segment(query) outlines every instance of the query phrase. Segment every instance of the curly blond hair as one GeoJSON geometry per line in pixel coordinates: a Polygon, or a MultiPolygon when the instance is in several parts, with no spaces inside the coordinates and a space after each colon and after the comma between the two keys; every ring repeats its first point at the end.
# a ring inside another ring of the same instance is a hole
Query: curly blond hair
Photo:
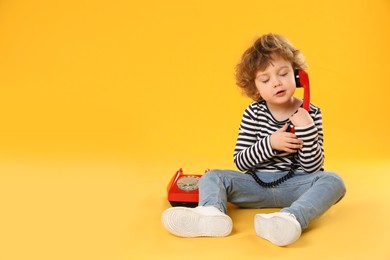
{"type": "Polygon", "coordinates": [[[258,71],[265,70],[272,60],[272,55],[277,55],[292,63],[291,64],[293,69],[304,69],[308,67],[301,52],[292,45],[287,39],[280,35],[270,33],[259,37],[243,54],[239,63],[236,67],[236,83],[241,89],[244,94],[255,101],[261,101],[262,99],[255,85],[255,76],[258,71]]]}

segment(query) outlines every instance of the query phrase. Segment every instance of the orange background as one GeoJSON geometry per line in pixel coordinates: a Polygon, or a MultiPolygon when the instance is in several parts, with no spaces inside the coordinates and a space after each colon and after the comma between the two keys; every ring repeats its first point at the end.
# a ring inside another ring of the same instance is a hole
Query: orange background
{"type": "Polygon", "coordinates": [[[1,153],[5,155],[69,155],[73,156],[99,154],[151,162],[192,158],[206,160],[205,164],[220,165],[231,161],[238,126],[243,110],[250,101],[241,95],[234,82],[234,68],[241,54],[262,33],[275,32],[286,36],[303,51],[309,65],[313,102],[323,109],[328,159],[345,158],[388,158],[390,141],[387,137],[386,122],[388,110],[385,105],[390,92],[387,82],[390,38],[389,29],[389,1],[328,1],[324,3],[313,3],[304,1],[269,3],[262,1],[246,1],[236,4],[219,1],[115,1],[83,1],[2,1],[0,9],[0,85],[0,104],[2,124],[0,131],[1,153]]]}
{"type": "MultiPolygon", "coordinates": [[[[49,1],[2,0],[0,4],[0,107],[1,114],[0,143],[0,189],[2,213],[0,217],[0,259],[130,259],[135,256],[154,259],[146,248],[148,244],[160,249],[165,257],[175,250],[174,244],[190,243],[182,239],[162,246],[158,241],[173,238],[162,229],[159,218],[162,211],[169,206],[165,198],[165,188],[170,178],[178,168],[183,167],[185,173],[201,173],[207,168],[234,168],[232,156],[242,112],[251,101],[240,93],[234,82],[234,69],[243,51],[260,35],[271,32],[282,34],[304,53],[310,68],[311,101],[323,109],[325,135],[326,167],[339,172],[350,184],[350,195],[344,207],[355,209],[358,199],[367,199],[366,206],[375,200],[383,207],[389,203],[377,200],[383,196],[389,160],[388,116],[390,41],[390,2],[386,0],[364,1],[241,1],[237,2],[215,1],[49,1]],[[358,190],[368,186],[377,194],[370,201],[364,195],[370,191],[358,190]]],[[[252,242],[252,223],[241,222],[237,214],[236,221],[243,226],[252,242]]],[[[317,234],[312,237],[332,239],[334,229],[328,229],[328,234],[317,234]]],[[[275,248],[270,251],[277,256],[283,256],[285,251],[275,248]]],[[[247,255],[260,256],[261,250],[254,249],[247,255]]],[[[335,212],[327,216],[336,219],[339,213],[335,212]]],[[[345,224],[355,214],[345,216],[345,224]]],[[[253,212],[245,212],[250,220],[253,212]]],[[[207,248],[207,241],[198,243],[207,248]]],[[[230,241],[237,246],[234,235],[230,241]]]]}

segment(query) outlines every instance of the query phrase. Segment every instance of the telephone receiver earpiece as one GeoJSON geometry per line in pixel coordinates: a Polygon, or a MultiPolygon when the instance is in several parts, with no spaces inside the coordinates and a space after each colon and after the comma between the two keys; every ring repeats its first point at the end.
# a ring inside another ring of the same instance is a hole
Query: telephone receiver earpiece
{"type": "MultiPolygon", "coordinates": [[[[302,106],[305,110],[309,111],[310,109],[310,86],[308,74],[307,72],[301,69],[298,69],[294,70],[294,76],[297,89],[302,87],[304,91],[303,98],[303,102],[302,106]]],[[[295,129],[293,125],[289,125],[287,131],[293,133],[295,132],[295,129]]]]}

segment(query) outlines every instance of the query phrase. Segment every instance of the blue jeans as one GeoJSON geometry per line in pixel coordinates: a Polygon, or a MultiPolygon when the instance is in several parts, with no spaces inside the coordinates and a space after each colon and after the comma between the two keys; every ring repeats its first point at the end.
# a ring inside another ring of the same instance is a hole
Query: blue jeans
{"type": "MultiPolygon", "coordinates": [[[[330,172],[319,172],[310,174],[303,172],[296,172],[294,176],[276,187],[272,188],[266,188],[262,187],[248,174],[244,174],[240,172],[231,170],[211,170],[204,175],[200,180],[199,187],[199,206],[213,206],[219,209],[223,212],[227,213],[227,201],[243,208],[282,208],[281,212],[286,212],[294,214],[301,226],[302,230],[306,229],[311,221],[322,214],[341,199],[345,195],[346,189],[343,181],[337,174],[330,172]]],[[[270,172],[258,171],[256,173],[262,181],[267,182],[275,181],[286,174],[288,172],[270,172]]]]}

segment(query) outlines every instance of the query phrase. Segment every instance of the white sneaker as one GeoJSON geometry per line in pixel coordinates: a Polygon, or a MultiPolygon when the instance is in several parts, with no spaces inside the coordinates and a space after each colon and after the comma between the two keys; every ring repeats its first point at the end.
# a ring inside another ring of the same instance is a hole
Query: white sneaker
{"type": "Polygon", "coordinates": [[[281,246],[285,246],[290,244],[296,241],[300,236],[302,231],[299,223],[296,219],[294,215],[289,213],[283,212],[275,212],[277,213],[265,214],[256,214],[254,222],[255,227],[255,231],[257,235],[271,242],[276,245],[281,246]]]}
{"type": "Polygon", "coordinates": [[[229,235],[232,230],[232,219],[215,207],[211,206],[200,206],[195,208],[177,207],[169,208],[162,213],[162,222],[165,228],[171,233],[177,236],[184,237],[197,237],[201,236],[214,237],[221,237],[229,235]]]}

